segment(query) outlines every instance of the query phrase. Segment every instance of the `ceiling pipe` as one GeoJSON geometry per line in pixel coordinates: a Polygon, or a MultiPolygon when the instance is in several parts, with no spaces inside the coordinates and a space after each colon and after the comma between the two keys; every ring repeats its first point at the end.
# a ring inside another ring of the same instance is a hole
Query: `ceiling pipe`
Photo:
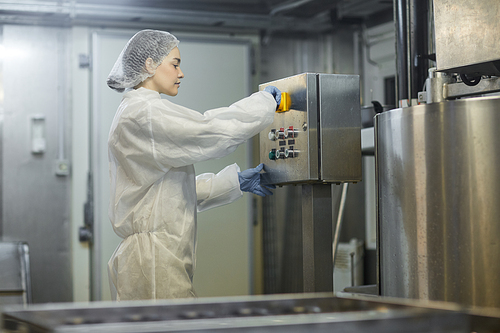
{"type": "Polygon", "coordinates": [[[310,2],[314,1],[316,0],[297,0],[289,2],[279,5],[273,8],[270,13],[270,16],[274,16],[280,12],[292,9],[303,5],[310,2]]]}
{"type": "MultiPolygon", "coordinates": [[[[58,25],[56,24],[71,25],[83,24],[113,27],[120,26],[154,26],[185,27],[191,30],[197,27],[206,28],[253,30],[270,29],[274,31],[322,32],[330,28],[330,22],[326,20],[313,19],[251,14],[245,14],[165,9],[160,8],[78,3],[74,1],[70,2],[60,2],[37,0],[19,2],[11,0],[0,0],[0,17],[4,23],[37,24],[58,25]]],[[[300,5],[313,0],[302,0],[287,4],[287,8],[300,5]]],[[[282,6],[274,9],[276,13],[286,9],[282,6]]]]}

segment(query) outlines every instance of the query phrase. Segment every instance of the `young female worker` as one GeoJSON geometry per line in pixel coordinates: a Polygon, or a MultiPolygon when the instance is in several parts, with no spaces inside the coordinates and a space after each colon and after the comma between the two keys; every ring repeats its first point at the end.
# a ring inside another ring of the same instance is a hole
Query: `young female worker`
{"type": "Polygon", "coordinates": [[[208,173],[195,176],[194,163],[225,156],[234,151],[237,147],[272,123],[274,114],[281,97],[280,91],[274,87],[269,87],[229,106],[200,113],[161,98],[160,94],[176,96],[184,75],[180,68],[181,58],[176,37],[166,31],[142,30],[132,37],[119,56],[107,80],[108,86],[119,92],[126,91],[112,123],[108,141],[111,185],[109,215],[115,232],[123,239],[112,256],[108,264],[112,294],[116,300],[132,300],[195,297],[192,282],[195,266],[196,232],[196,213],[229,203],[243,196],[241,191],[247,191],[263,196],[273,193],[260,183],[262,166],[241,172],[237,164],[229,165],[217,174],[208,173]]]}

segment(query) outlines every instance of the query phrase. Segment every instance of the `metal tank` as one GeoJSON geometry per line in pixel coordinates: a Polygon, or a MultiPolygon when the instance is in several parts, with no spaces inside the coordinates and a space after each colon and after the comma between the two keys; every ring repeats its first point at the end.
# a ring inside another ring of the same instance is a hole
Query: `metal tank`
{"type": "Polygon", "coordinates": [[[500,163],[500,97],[480,97],[397,109],[378,114],[375,120],[376,142],[377,212],[379,241],[379,283],[381,295],[397,297],[449,301],[472,306],[500,307],[500,163]]]}

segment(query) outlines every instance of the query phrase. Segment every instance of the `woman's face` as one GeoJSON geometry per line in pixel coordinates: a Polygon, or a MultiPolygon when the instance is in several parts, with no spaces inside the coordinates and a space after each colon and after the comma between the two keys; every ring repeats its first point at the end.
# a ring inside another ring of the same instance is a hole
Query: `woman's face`
{"type": "Polygon", "coordinates": [[[181,61],[179,48],[175,47],[167,56],[157,68],[155,73],[150,82],[152,84],[151,89],[164,94],[171,96],[176,96],[180,85],[180,81],[184,76],[184,75],[180,68],[180,63],[181,61]]]}

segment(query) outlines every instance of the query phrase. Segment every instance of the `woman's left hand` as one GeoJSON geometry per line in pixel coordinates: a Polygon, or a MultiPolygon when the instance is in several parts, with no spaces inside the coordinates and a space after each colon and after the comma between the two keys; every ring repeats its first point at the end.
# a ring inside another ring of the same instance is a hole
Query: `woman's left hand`
{"type": "Polygon", "coordinates": [[[260,163],[256,168],[251,168],[244,171],[238,173],[240,185],[240,189],[243,191],[250,192],[263,197],[267,195],[273,195],[273,193],[269,190],[277,187],[271,184],[262,185],[262,173],[260,173],[263,169],[264,164],[260,163]]]}

